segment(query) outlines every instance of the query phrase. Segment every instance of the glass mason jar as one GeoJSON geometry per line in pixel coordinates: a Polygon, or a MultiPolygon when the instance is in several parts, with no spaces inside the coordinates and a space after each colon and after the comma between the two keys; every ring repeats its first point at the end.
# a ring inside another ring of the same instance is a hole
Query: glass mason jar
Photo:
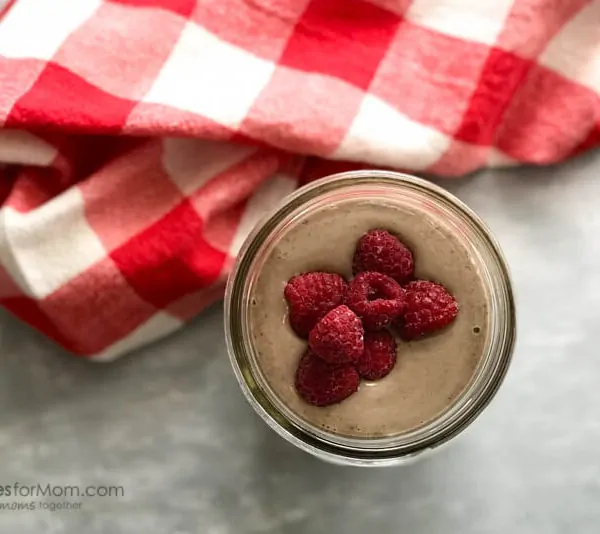
{"type": "Polygon", "coordinates": [[[230,360],[241,389],[251,406],[274,431],[299,448],[329,462],[345,465],[366,466],[383,466],[409,463],[438,448],[459,434],[478,417],[498,391],[510,364],[516,333],[515,305],[508,268],[498,243],[478,216],[456,197],[428,181],[404,174],[384,171],[356,171],[333,175],[308,184],[287,197],[256,226],[243,245],[228,281],[225,298],[225,333],[230,360]],[[314,425],[294,413],[276,394],[263,375],[253,346],[249,320],[253,285],[270,250],[301,219],[314,212],[341,203],[350,198],[370,199],[374,201],[391,202],[398,199],[441,216],[469,250],[480,273],[488,299],[488,334],[484,344],[483,353],[469,383],[447,408],[425,424],[396,435],[360,438],[343,436],[314,425]]]}

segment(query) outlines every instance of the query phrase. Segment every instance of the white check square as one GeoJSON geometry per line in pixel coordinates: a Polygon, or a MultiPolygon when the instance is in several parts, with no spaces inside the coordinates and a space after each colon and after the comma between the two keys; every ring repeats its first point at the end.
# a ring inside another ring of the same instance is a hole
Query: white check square
{"type": "Polygon", "coordinates": [[[163,143],[163,165],[172,180],[184,194],[189,195],[196,191],[206,183],[215,178],[222,172],[232,167],[248,157],[256,150],[252,147],[223,142],[216,142],[192,138],[164,138],[163,143]]]}
{"type": "Polygon", "coordinates": [[[367,94],[364,99],[357,115],[349,131],[333,156],[334,158],[367,161],[377,165],[417,169],[425,169],[437,161],[449,146],[451,141],[449,137],[439,131],[413,121],[376,97],[367,94]]]}
{"type": "Polygon", "coordinates": [[[8,58],[32,58],[44,60],[48,60],[52,58],[70,34],[92,16],[102,3],[102,0],[19,0],[9,11],[2,21],[0,28],[0,54],[8,58]]]}
{"type": "Polygon", "coordinates": [[[600,44],[600,2],[591,2],[566,24],[564,28],[556,35],[539,58],[539,63],[561,74],[567,78],[588,87],[600,94],[600,55],[597,48],[600,44]]]}
{"type": "Polygon", "coordinates": [[[226,43],[192,22],[188,22],[180,39],[162,69],[154,84],[144,98],[144,102],[166,105],[201,115],[227,127],[237,127],[245,117],[259,93],[267,84],[275,68],[274,63],[263,60],[233,45],[226,43]]]}
{"type": "Polygon", "coordinates": [[[4,164],[14,163],[20,164],[46,166],[50,165],[56,157],[58,152],[56,148],[39,137],[25,130],[9,129],[2,129],[0,132],[0,160],[4,164]]]}
{"type": "Polygon", "coordinates": [[[503,28],[511,8],[515,0],[414,0],[406,13],[406,19],[421,26],[426,27],[457,38],[493,45],[503,28]]]}
{"type": "Polygon", "coordinates": [[[51,201],[32,211],[25,213],[18,212],[9,207],[4,208],[0,226],[0,256],[12,275],[29,295],[42,299],[104,257],[106,253],[100,241],[86,220],[84,212],[84,202],[78,187],[73,187],[51,201]]]}

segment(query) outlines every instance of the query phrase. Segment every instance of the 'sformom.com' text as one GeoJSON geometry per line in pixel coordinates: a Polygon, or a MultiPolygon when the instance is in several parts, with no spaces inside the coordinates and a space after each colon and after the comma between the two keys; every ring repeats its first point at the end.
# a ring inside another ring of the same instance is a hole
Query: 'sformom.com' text
{"type": "Polygon", "coordinates": [[[85,486],[69,485],[37,484],[22,484],[16,482],[11,484],[0,485],[0,498],[29,498],[34,497],[45,498],[49,497],[60,498],[71,498],[120,497],[124,496],[124,486],[111,486],[95,485],[85,486]]]}

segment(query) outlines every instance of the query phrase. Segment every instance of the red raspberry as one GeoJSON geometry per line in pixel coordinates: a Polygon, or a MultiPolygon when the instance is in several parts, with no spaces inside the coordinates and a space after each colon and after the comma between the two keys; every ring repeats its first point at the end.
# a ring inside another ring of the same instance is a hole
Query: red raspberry
{"type": "Polygon", "coordinates": [[[363,355],[359,359],[356,365],[357,371],[362,378],[369,380],[377,380],[386,376],[393,368],[396,362],[396,339],[386,330],[376,332],[370,332],[365,334],[363,355]]]}
{"type": "Polygon", "coordinates": [[[358,241],[353,262],[354,273],[365,271],[373,271],[385,274],[396,280],[399,284],[404,284],[414,277],[414,260],[411,251],[395,236],[384,230],[377,229],[366,232],[358,241]]]}
{"type": "Polygon", "coordinates": [[[346,305],[354,311],[362,321],[365,329],[377,330],[383,328],[389,324],[405,310],[405,291],[393,278],[381,273],[368,271],[357,274],[350,284],[345,299],[346,305]]]}
{"type": "Polygon", "coordinates": [[[284,291],[284,295],[289,307],[289,318],[291,326],[300,337],[306,338],[313,327],[330,311],[342,303],[347,287],[346,281],[338,274],[319,272],[310,272],[295,276],[288,281],[284,291]]]}
{"type": "Polygon", "coordinates": [[[353,311],[345,305],[341,305],[326,314],[309,333],[309,345],[313,352],[327,362],[334,364],[354,362],[361,356],[364,348],[364,331],[360,320],[353,311]]]}
{"type": "Polygon", "coordinates": [[[434,332],[450,324],[455,318],[459,310],[459,306],[453,296],[441,285],[430,281],[419,280],[411,282],[405,286],[407,307],[403,317],[397,321],[396,327],[401,337],[406,340],[412,340],[434,332]]]}
{"type": "Polygon", "coordinates": [[[325,406],[340,402],[356,392],[359,386],[360,378],[355,368],[351,365],[339,365],[329,364],[308,350],[302,357],[297,369],[295,383],[297,392],[307,403],[317,406],[325,406]]]}

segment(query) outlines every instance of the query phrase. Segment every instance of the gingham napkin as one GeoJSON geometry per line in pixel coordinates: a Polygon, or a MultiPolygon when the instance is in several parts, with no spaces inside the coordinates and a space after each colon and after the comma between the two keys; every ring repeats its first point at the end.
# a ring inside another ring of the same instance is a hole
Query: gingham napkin
{"type": "Polygon", "coordinates": [[[350,165],[385,167],[455,176],[487,166],[558,162],[600,142],[600,0],[9,0],[0,22],[0,162],[0,304],[75,354],[105,362],[171,332],[222,295],[223,285],[242,240],[261,214],[304,181],[350,165]]]}

